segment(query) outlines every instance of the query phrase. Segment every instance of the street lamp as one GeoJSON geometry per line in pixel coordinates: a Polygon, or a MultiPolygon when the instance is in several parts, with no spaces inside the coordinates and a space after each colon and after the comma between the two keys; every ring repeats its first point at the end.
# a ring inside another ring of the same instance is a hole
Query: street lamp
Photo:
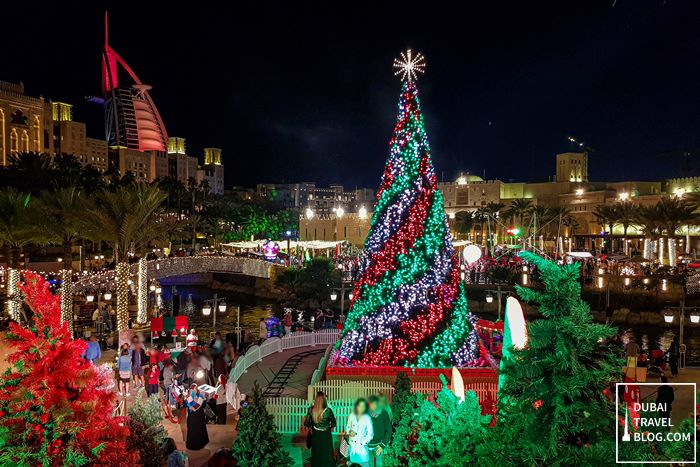
{"type": "Polygon", "coordinates": [[[104,300],[108,301],[111,300],[112,297],[112,293],[108,291],[104,293],[104,300]]]}
{"type": "Polygon", "coordinates": [[[336,301],[338,296],[336,291],[332,291],[330,295],[330,298],[332,301],[336,301]]]}
{"type": "Polygon", "coordinates": [[[697,311],[695,311],[690,314],[690,319],[691,323],[696,324],[700,323],[700,313],[697,311]]]}
{"type": "Polygon", "coordinates": [[[95,297],[93,294],[89,294],[86,296],[86,300],[91,303],[92,302],[94,301],[95,297]]]}
{"type": "Polygon", "coordinates": [[[670,324],[674,321],[674,315],[672,311],[671,310],[667,310],[664,314],[663,316],[664,320],[665,323],[670,324]]]}
{"type": "Polygon", "coordinates": [[[493,301],[493,295],[492,295],[489,293],[488,292],[485,298],[487,303],[492,303],[493,301]]]}
{"type": "Polygon", "coordinates": [[[216,333],[216,319],[217,313],[212,313],[212,310],[218,310],[222,313],[226,311],[227,306],[225,302],[225,297],[219,298],[217,294],[214,294],[212,299],[205,300],[202,309],[202,315],[207,316],[212,315],[212,334],[216,333]]]}

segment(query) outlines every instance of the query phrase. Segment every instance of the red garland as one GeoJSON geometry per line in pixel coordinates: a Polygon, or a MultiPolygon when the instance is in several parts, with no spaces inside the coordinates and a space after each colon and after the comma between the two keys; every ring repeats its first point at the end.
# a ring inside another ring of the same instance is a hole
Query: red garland
{"type": "Polygon", "coordinates": [[[5,341],[14,350],[7,359],[13,366],[12,371],[0,377],[0,425],[6,430],[5,439],[8,447],[22,450],[24,455],[30,454],[53,465],[64,465],[69,449],[73,454],[85,457],[90,463],[111,466],[137,465],[138,454],[127,450],[128,426],[124,417],[111,417],[115,399],[113,392],[105,387],[112,381],[96,371],[95,367],[81,357],[88,344],[82,340],[73,340],[66,324],[60,322],[60,297],[52,294],[46,281],[37,274],[25,272],[25,284],[20,286],[27,304],[33,312],[34,328],[26,328],[12,322],[5,341]]]}

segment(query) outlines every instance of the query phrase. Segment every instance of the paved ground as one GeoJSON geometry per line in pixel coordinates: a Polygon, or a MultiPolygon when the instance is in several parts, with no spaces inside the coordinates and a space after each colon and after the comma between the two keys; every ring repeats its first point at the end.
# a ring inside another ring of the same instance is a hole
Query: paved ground
{"type": "MultiPolygon", "coordinates": [[[[315,347],[302,347],[272,354],[264,358],[263,362],[254,365],[249,368],[247,372],[242,375],[238,383],[241,392],[245,394],[249,393],[255,382],[259,384],[263,390],[290,357],[294,355],[306,352],[315,349],[321,349],[325,350],[325,346],[317,346],[315,347]]],[[[286,397],[297,397],[306,398],[307,394],[307,386],[310,382],[313,371],[317,368],[319,362],[322,357],[321,353],[304,358],[288,381],[286,388],[281,396],[286,397]]]]}
{"type": "MultiPolygon", "coordinates": [[[[673,426],[678,426],[681,420],[688,418],[692,418],[694,413],[695,401],[692,388],[674,387],[675,396],[672,408],[671,418],[673,426]]],[[[691,367],[681,370],[678,376],[674,378],[670,378],[670,373],[665,373],[669,377],[668,384],[677,383],[696,383],[700,387],[700,367],[691,367]]],[[[645,402],[656,400],[656,393],[658,386],[640,386],[642,398],[648,398],[645,402]]],[[[659,376],[650,376],[646,379],[648,383],[656,383],[661,384],[659,376]]]]}

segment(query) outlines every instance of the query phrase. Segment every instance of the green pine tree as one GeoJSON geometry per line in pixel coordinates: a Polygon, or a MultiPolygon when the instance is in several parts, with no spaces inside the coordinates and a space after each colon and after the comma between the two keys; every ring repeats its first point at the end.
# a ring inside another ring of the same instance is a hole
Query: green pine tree
{"type": "Polygon", "coordinates": [[[602,344],[616,332],[607,325],[593,323],[588,305],[581,300],[578,264],[559,266],[530,252],[523,252],[520,257],[535,265],[545,290],[517,287],[517,292],[524,301],[538,304],[541,318],[528,324],[529,344],[525,349],[513,351],[510,357],[504,358],[499,399],[506,402],[499,405],[497,426],[491,431],[490,441],[479,447],[480,455],[493,459],[496,465],[602,465],[614,458],[615,426],[614,407],[602,392],[614,381],[619,381],[623,361],[602,344]]]}
{"type": "Polygon", "coordinates": [[[391,405],[392,409],[392,422],[394,430],[399,426],[404,415],[407,406],[410,410],[410,405],[407,405],[413,396],[411,391],[412,385],[410,378],[403,372],[399,372],[394,383],[394,394],[391,405]]]}
{"type": "Polygon", "coordinates": [[[161,403],[157,395],[146,398],[143,397],[143,388],[138,393],[133,405],[128,409],[129,423],[131,434],[128,441],[128,445],[130,449],[138,451],[140,455],[141,462],[144,467],[160,467],[163,463],[164,457],[163,444],[167,436],[167,432],[161,423],[162,419],[161,403]]]}
{"type": "Polygon", "coordinates": [[[242,410],[238,426],[238,434],[233,444],[232,453],[239,467],[283,467],[292,465],[292,459],[280,443],[280,436],[277,431],[272,415],[268,413],[259,385],[256,382],[249,398],[249,405],[242,410]]]}
{"type": "Polygon", "coordinates": [[[443,376],[443,389],[438,393],[436,404],[419,394],[410,396],[406,402],[404,415],[394,435],[385,462],[388,467],[401,466],[417,467],[422,466],[441,466],[450,467],[477,464],[477,447],[484,442],[488,433],[488,425],[492,417],[481,415],[481,408],[477,397],[473,391],[466,391],[465,401],[461,401],[448,389],[443,376]]]}

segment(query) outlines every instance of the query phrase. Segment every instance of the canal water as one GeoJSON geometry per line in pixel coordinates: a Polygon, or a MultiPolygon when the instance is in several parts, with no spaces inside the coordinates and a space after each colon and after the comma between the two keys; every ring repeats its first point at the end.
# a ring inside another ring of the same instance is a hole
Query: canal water
{"type": "MultiPolygon", "coordinates": [[[[232,332],[236,324],[236,304],[241,307],[240,319],[242,326],[251,330],[255,336],[258,332],[260,318],[283,317],[283,309],[274,300],[261,298],[251,295],[227,291],[220,291],[217,296],[226,298],[227,310],[223,313],[217,312],[217,329],[223,333],[232,332]]],[[[191,321],[191,327],[210,330],[212,323],[212,317],[203,317],[201,311],[205,300],[212,298],[215,291],[205,286],[177,286],[176,290],[181,302],[180,306],[183,310],[190,294],[194,305],[194,311],[191,321]]],[[[612,323],[620,332],[630,329],[637,338],[637,342],[641,342],[642,336],[646,335],[650,348],[658,348],[658,341],[668,329],[678,335],[679,331],[677,324],[656,326],[644,324],[630,325],[620,325],[612,323]]],[[[687,324],[684,330],[684,340],[687,349],[686,358],[686,365],[693,366],[700,366],[700,325],[687,324]]],[[[164,302],[172,302],[173,292],[172,286],[163,286],[162,298],[164,302]]],[[[495,320],[496,316],[489,313],[476,312],[481,317],[491,320],[495,320]]]]}
{"type": "Polygon", "coordinates": [[[195,307],[190,322],[190,327],[211,330],[212,320],[212,315],[206,317],[202,315],[202,308],[206,300],[212,299],[215,292],[218,292],[218,299],[224,298],[227,305],[226,311],[222,313],[217,311],[216,322],[216,328],[224,334],[228,332],[233,332],[237,320],[236,306],[240,306],[240,319],[242,327],[248,328],[256,334],[259,328],[260,318],[283,317],[283,309],[272,300],[261,299],[252,295],[226,291],[216,291],[204,286],[173,286],[162,286],[162,299],[164,303],[171,303],[173,299],[173,292],[179,297],[181,315],[190,296],[195,307]]]}

